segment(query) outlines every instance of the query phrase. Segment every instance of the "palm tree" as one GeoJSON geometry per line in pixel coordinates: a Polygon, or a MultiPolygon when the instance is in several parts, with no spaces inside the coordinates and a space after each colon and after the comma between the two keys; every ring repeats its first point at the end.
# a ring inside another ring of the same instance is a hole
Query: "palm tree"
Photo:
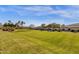
{"type": "Polygon", "coordinates": [[[18,28],[20,27],[20,21],[19,21],[15,23],[15,27],[18,28]]]}
{"type": "Polygon", "coordinates": [[[11,20],[8,20],[8,22],[7,26],[14,27],[13,21],[12,23],[11,20]]]}
{"type": "Polygon", "coordinates": [[[20,22],[21,27],[24,27],[22,26],[26,23],[23,21],[20,22]]]}
{"type": "Polygon", "coordinates": [[[8,23],[11,24],[12,23],[11,20],[8,20],[8,23]]]}
{"type": "Polygon", "coordinates": [[[14,25],[19,28],[19,27],[23,27],[23,23],[24,24],[26,23],[23,21],[19,21],[14,25]]]}

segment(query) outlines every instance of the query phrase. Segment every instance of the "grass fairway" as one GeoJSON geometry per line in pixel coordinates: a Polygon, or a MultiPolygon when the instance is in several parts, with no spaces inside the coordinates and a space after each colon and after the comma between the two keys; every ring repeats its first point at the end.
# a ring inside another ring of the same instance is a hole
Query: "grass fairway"
{"type": "Polygon", "coordinates": [[[6,32],[0,31],[0,54],[41,54],[39,53],[44,54],[53,54],[51,53],[60,54],[60,53],[63,54],[67,53],[70,54],[74,54],[74,53],[78,54],[79,52],[79,33],[65,32],[51,32],[43,31],[29,30],[23,30],[21,31],[20,29],[19,31],[11,32],[6,32]]]}

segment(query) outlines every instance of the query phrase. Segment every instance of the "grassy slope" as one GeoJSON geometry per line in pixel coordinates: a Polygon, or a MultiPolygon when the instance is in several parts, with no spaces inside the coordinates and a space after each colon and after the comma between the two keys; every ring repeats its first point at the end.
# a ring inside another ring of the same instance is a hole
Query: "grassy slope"
{"type": "Polygon", "coordinates": [[[42,53],[79,53],[79,33],[65,32],[51,32],[41,31],[29,30],[25,30],[22,32],[23,31],[11,32],[6,32],[0,31],[0,35],[1,33],[0,38],[0,53],[5,53],[3,54],[8,53],[19,53],[17,54],[24,53],[39,53],[37,54],[42,53]]]}

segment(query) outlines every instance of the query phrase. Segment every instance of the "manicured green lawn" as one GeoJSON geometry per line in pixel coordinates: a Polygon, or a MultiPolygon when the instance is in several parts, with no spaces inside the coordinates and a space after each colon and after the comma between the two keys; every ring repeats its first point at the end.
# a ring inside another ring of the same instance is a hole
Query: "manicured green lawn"
{"type": "Polygon", "coordinates": [[[68,54],[66,53],[71,54],[74,53],[72,54],[77,53],[78,55],[79,51],[79,33],[65,32],[50,32],[44,31],[30,30],[20,30],[13,32],[4,32],[0,30],[0,54],[11,54],[9,53],[14,54],[54,54],[52,53],[57,54],[66,54],[64,53],[68,54]]]}

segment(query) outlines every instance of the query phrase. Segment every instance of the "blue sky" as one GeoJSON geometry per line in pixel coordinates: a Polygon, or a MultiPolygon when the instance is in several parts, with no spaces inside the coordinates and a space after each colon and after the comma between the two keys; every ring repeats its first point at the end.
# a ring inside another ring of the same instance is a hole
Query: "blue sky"
{"type": "Polygon", "coordinates": [[[3,23],[8,21],[9,20],[14,21],[12,22],[17,22],[18,20],[22,20],[26,22],[26,25],[35,24],[35,25],[39,25],[43,23],[47,24],[52,23],[66,24],[79,23],[79,6],[77,5],[0,5],[0,22],[2,22],[3,23]]]}

